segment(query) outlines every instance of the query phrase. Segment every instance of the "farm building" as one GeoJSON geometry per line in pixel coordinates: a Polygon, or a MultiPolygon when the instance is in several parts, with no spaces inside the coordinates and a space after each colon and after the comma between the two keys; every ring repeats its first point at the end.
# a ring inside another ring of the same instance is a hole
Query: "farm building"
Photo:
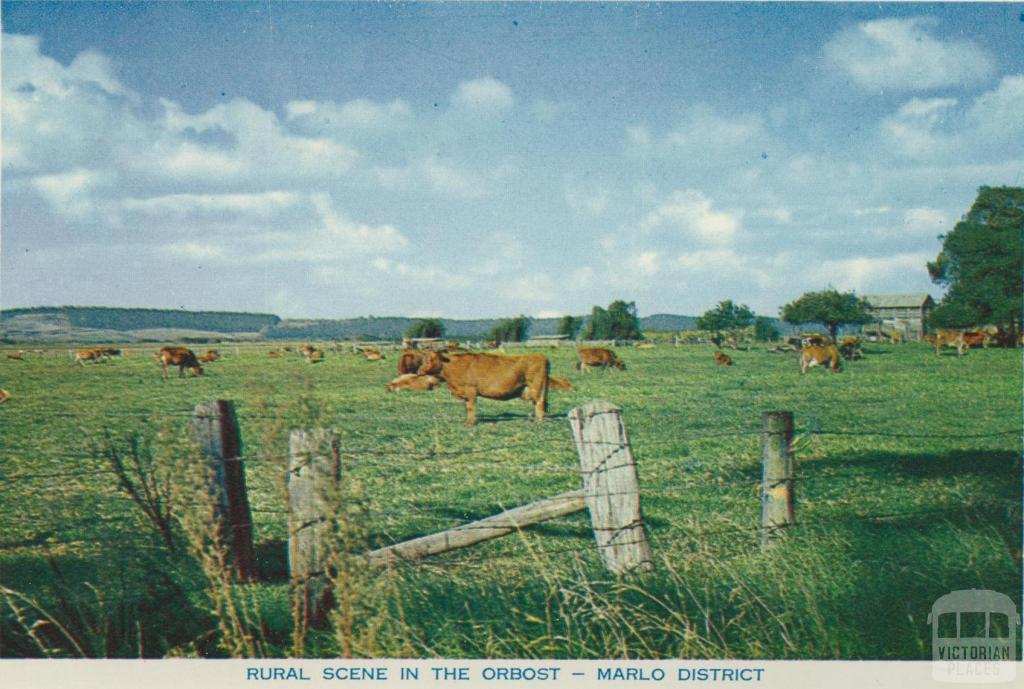
{"type": "Polygon", "coordinates": [[[921,339],[926,332],[927,320],[936,303],[928,293],[914,293],[912,294],[872,294],[863,296],[872,305],[870,311],[876,319],[875,323],[865,326],[865,330],[877,329],[879,325],[885,331],[899,330],[907,340],[917,341],[921,339]]]}

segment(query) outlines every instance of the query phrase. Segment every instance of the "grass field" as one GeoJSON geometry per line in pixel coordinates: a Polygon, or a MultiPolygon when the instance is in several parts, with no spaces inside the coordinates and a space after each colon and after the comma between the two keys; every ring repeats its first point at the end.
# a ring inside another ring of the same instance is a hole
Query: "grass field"
{"type": "Polygon", "coordinates": [[[463,426],[464,406],[443,389],[428,393],[386,393],[396,362],[368,362],[352,354],[329,353],[324,363],[309,367],[299,356],[271,360],[263,348],[229,349],[198,378],[161,380],[158,365],[144,351],[104,364],[78,366],[59,348],[23,361],[0,361],[0,385],[14,396],[0,407],[0,581],[8,590],[0,637],[3,656],[57,654],[129,656],[263,654],[489,657],[701,657],[929,659],[931,631],[925,620],[933,600],[954,589],[989,588],[1008,594],[1021,609],[1021,351],[973,350],[961,360],[920,345],[876,346],[836,376],[816,368],[801,377],[794,357],[757,350],[730,352],[737,365],[718,368],[706,346],[619,351],[629,370],[579,374],[571,349],[547,350],[554,374],[571,379],[577,392],[551,394],[546,422],[529,422],[530,405],[481,400],[477,427],[463,426]],[[578,463],[565,414],[593,398],[620,405],[638,467],[644,515],[656,562],[654,574],[616,579],[601,568],[585,512],[445,556],[375,574],[352,570],[331,629],[295,635],[287,580],[285,492],[286,436],[288,428],[332,426],[342,435],[348,546],[355,552],[421,535],[579,487],[578,463]],[[231,587],[227,596],[244,608],[253,646],[231,647],[214,587],[176,530],[172,551],[116,482],[103,447],[127,448],[135,437],[160,474],[187,456],[191,407],[215,399],[234,400],[240,420],[257,551],[265,582],[231,587]],[[797,524],[774,549],[759,550],[759,423],[765,410],[790,410],[797,423],[797,524]]]}

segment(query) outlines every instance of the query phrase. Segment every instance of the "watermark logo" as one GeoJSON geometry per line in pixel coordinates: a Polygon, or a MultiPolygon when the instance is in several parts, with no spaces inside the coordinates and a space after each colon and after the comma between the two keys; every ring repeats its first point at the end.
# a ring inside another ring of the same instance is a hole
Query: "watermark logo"
{"type": "Polygon", "coordinates": [[[989,590],[970,589],[950,592],[936,600],[928,617],[932,632],[932,676],[936,681],[959,683],[991,683],[1010,682],[1015,678],[1018,647],[1016,632],[1020,619],[1013,601],[1004,594],[989,590]]]}

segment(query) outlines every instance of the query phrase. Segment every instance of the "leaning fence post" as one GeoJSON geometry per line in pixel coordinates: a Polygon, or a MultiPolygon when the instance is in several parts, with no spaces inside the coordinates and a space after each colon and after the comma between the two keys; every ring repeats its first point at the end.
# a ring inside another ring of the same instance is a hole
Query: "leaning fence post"
{"type": "Polygon", "coordinates": [[[605,565],[614,574],[653,570],[653,562],[642,519],[636,469],[619,408],[605,401],[594,401],[571,410],[568,415],[580,459],[585,501],[590,513],[596,540],[605,565]]]}
{"type": "Polygon", "coordinates": [[[195,405],[192,420],[193,434],[212,471],[213,483],[210,488],[215,500],[215,516],[218,521],[219,534],[234,561],[237,576],[245,582],[257,579],[257,570],[252,540],[252,519],[246,492],[244,467],[241,457],[241,441],[237,419],[232,401],[218,400],[213,402],[195,405]]]}
{"type": "Polygon", "coordinates": [[[323,626],[327,621],[327,614],[334,602],[327,569],[327,555],[329,551],[331,535],[331,518],[340,481],[339,435],[331,430],[317,429],[312,431],[292,430],[289,439],[289,468],[287,489],[289,506],[288,527],[289,538],[288,553],[290,577],[295,595],[301,596],[307,619],[312,626],[323,626]]]}
{"type": "Polygon", "coordinates": [[[761,444],[762,470],[762,526],[761,541],[762,547],[767,547],[780,530],[795,523],[794,464],[791,451],[793,432],[793,416],[792,412],[777,411],[762,413],[761,444]]]}

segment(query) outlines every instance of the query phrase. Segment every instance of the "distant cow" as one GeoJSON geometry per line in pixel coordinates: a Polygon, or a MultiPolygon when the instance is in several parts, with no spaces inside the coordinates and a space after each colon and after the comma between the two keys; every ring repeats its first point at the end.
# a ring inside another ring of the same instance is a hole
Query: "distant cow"
{"type": "Polygon", "coordinates": [[[838,349],[842,357],[848,361],[851,361],[863,358],[863,352],[860,346],[860,338],[856,336],[846,336],[841,338],[838,345],[838,349]]]}
{"type": "Polygon", "coordinates": [[[720,365],[731,366],[733,365],[733,360],[727,355],[720,351],[715,351],[714,356],[716,363],[720,365]]]}
{"type": "Polygon", "coordinates": [[[987,349],[992,339],[988,333],[983,331],[966,331],[963,333],[964,343],[967,348],[982,346],[987,349]]]}
{"type": "Polygon", "coordinates": [[[273,358],[278,358],[282,357],[282,352],[276,349],[273,349],[268,352],[268,356],[269,356],[273,358]]]}
{"type": "Polygon", "coordinates": [[[617,358],[616,354],[610,350],[602,348],[581,348],[577,350],[578,359],[575,365],[577,369],[583,371],[593,367],[606,368],[613,367],[625,370],[625,364],[617,358]]]}
{"type": "Polygon", "coordinates": [[[422,375],[415,373],[405,373],[392,380],[387,386],[387,390],[391,392],[396,392],[400,390],[427,391],[433,390],[440,385],[441,381],[439,378],[433,375],[422,375]]]}
{"type": "Polygon", "coordinates": [[[656,344],[649,342],[639,342],[639,341],[634,344],[634,348],[641,349],[656,349],[656,344]]]}
{"type": "Polygon", "coordinates": [[[9,360],[25,361],[24,357],[25,351],[19,351],[12,354],[7,352],[6,357],[9,360]]]}
{"type": "Polygon", "coordinates": [[[805,347],[801,350],[800,359],[800,364],[801,374],[806,373],[807,369],[816,366],[828,367],[834,373],[839,372],[840,362],[840,355],[836,346],[832,345],[820,346],[814,345],[810,345],[805,347]]]}
{"type": "Polygon", "coordinates": [[[209,350],[201,355],[197,357],[197,361],[201,363],[210,363],[220,358],[219,352],[216,350],[209,350]]]}
{"type": "Polygon", "coordinates": [[[108,360],[113,355],[109,352],[117,352],[118,356],[121,350],[115,350],[100,348],[93,348],[91,349],[84,349],[76,351],[75,360],[84,366],[87,361],[99,362],[108,360]]]}
{"type": "Polygon", "coordinates": [[[476,424],[476,400],[477,396],[499,400],[507,400],[522,397],[534,402],[536,420],[543,420],[546,404],[550,364],[544,355],[532,354],[510,357],[487,354],[469,353],[425,352],[419,374],[428,374],[434,371],[444,381],[454,396],[466,402],[467,424],[476,424]]]}
{"type": "Polygon", "coordinates": [[[366,349],[361,352],[367,361],[377,361],[382,360],[386,358],[384,354],[377,350],[371,349],[366,349]]]}
{"type": "Polygon", "coordinates": [[[314,348],[310,350],[303,350],[303,355],[307,363],[311,364],[315,364],[323,361],[325,354],[323,350],[314,348]]]}
{"type": "Polygon", "coordinates": [[[1,404],[7,401],[11,398],[11,394],[6,390],[0,388],[0,404],[1,404]]]}
{"type": "Polygon", "coordinates": [[[422,353],[416,350],[407,348],[403,350],[398,363],[398,374],[405,374],[414,373],[418,371],[423,362],[423,357],[422,353]]]}
{"type": "Polygon", "coordinates": [[[935,347],[936,355],[940,355],[942,347],[946,346],[956,348],[959,356],[962,358],[966,345],[963,332],[959,331],[939,331],[933,334],[924,335],[924,340],[932,343],[935,347]]]}
{"type": "Polygon", "coordinates": [[[162,377],[166,380],[168,366],[179,366],[179,378],[185,377],[185,368],[191,369],[197,377],[202,375],[202,369],[194,353],[189,349],[182,347],[162,347],[155,355],[162,365],[162,377]]]}

